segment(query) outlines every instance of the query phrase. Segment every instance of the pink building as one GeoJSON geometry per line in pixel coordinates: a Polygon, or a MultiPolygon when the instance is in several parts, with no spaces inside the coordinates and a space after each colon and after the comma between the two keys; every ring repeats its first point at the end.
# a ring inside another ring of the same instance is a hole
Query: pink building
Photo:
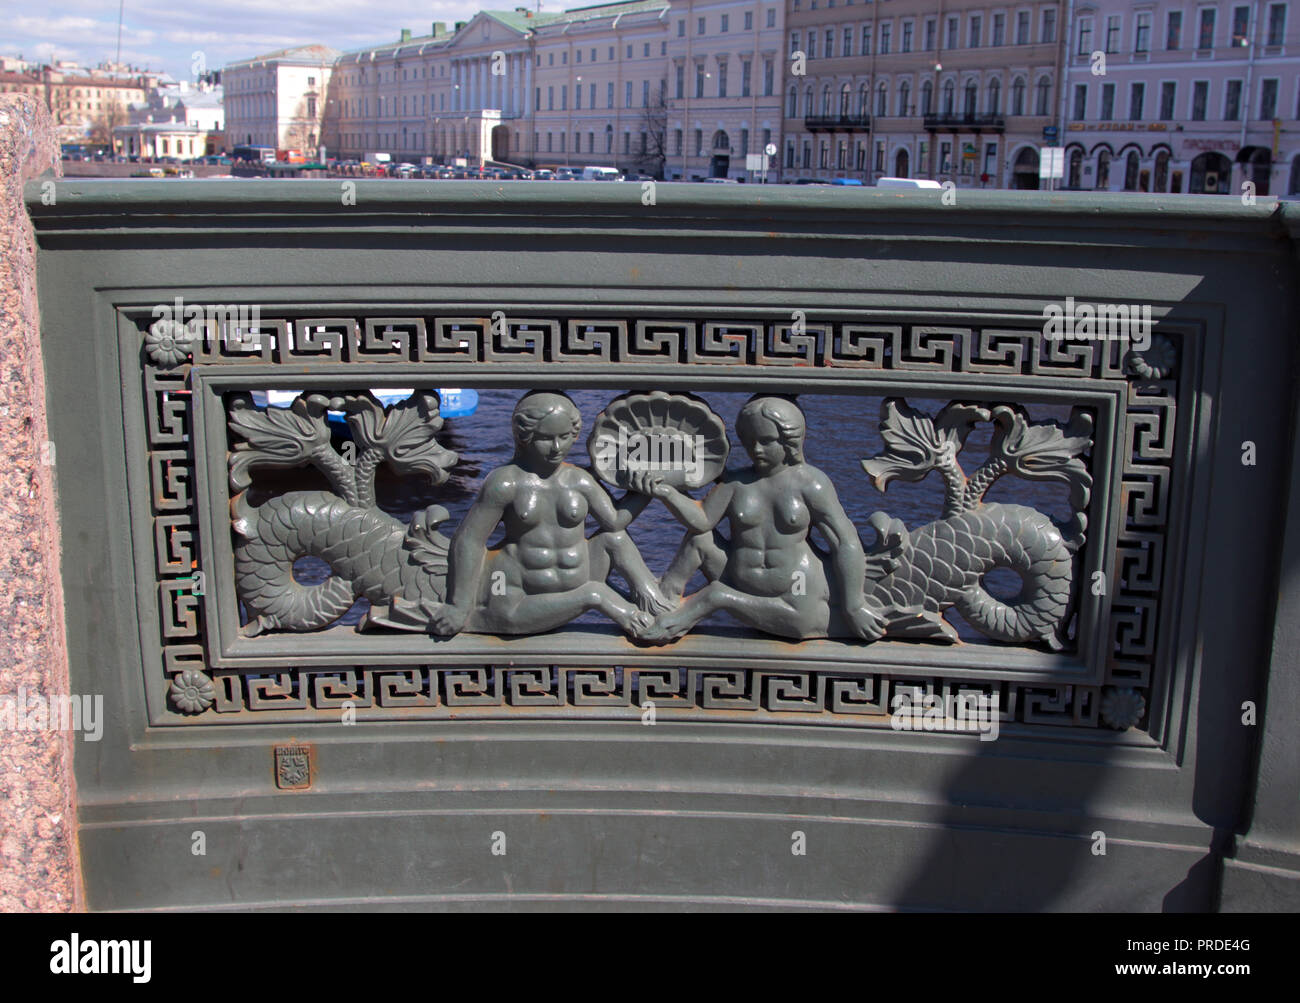
{"type": "Polygon", "coordinates": [[[1064,187],[1072,189],[1241,194],[1244,182],[1254,182],[1256,195],[1300,193],[1300,13],[1278,0],[1132,3],[1127,0],[1086,1],[1075,5],[1063,90],[1066,160],[1064,187]]]}

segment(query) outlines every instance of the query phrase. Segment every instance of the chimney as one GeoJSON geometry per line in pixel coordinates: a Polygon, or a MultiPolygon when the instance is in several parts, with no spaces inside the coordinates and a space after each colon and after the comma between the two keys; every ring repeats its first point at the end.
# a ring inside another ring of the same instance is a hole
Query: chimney
{"type": "Polygon", "coordinates": [[[431,26],[431,36],[437,38],[445,36],[446,32],[446,22],[433,22],[431,26]]]}
{"type": "Polygon", "coordinates": [[[400,34],[400,41],[404,43],[410,41],[411,37],[411,29],[407,28],[402,28],[400,34]]]}
{"type": "Polygon", "coordinates": [[[454,27],[454,31],[458,32],[464,28],[467,22],[461,21],[456,21],[454,27]]]}

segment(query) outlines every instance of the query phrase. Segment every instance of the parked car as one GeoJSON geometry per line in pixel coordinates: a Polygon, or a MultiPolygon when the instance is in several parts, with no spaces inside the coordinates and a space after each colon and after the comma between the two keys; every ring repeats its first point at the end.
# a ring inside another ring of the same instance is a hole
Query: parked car
{"type": "Polygon", "coordinates": [[[455,174],[452,168],[446,167],[438,167],[434,173],[434,177],[441,180],[454,178],[455,174]]]}
{"type": "Polygon", "coordinates": [[[863,182],[861,180],[848,178],[836,178],[831,181],[831,184],[835,186],[854,186],[859,187],[863,186],[863,182]]]}
{"type": "Polygon", "coordinates": [[[547,181],[554,180],[556,176],[554,172],[549,169],[539,169],[534,172],[534,179],[547,181]]]}
{"type": "Polygon", "coordinates": [[[723,184],[734,184],[738,183],[736,179],[728,178],[712,177],[700,179],[702,183],[723,184]]]}

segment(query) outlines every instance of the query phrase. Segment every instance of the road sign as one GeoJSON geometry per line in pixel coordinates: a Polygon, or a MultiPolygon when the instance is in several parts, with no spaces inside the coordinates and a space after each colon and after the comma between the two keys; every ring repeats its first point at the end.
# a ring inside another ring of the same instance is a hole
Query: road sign
{"type": "Polygon", "coordinates": [[[1043,146],[1040,150],[1039,178],[1044,180],[1062,178],[1064,174],[1064,147],[1043,146]]]}
{"type": "Polygon", "coordinates": [[[1058,127],[1054,125],[1050,125],[1043,128],[1043,142],[1047,145],[1054,145],[1058,138],[1058,127]]]}
{"type": "Polygon", "coordinates": [[[766,172],[769,168],[768,161],[769,155],[760,153],[761,154],[746,154],[746,170],[753,172],[766,172]]]}
{"type": "Polygon", "coordinates": [[[778,150],[776,144],[772,143],[768,143],[763,152],[769,157],[777,156],[778,150]]]}

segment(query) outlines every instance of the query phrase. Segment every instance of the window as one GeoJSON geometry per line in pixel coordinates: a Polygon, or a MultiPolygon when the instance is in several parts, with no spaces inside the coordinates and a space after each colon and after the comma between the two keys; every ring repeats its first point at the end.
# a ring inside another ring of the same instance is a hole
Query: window
{"type": "Polygon", "coordinates": [[[1107,19],[1105,46],[1105,53],[1112,54],[1119,52],[1119,47],[1121,27],[1121,19],[1119,15],[1110,15],[1107,19]]]}
{"type": "Polygon", "coordinates": [[[831,113],[830,88],[829,84],[823,86],[822,92],[821,109],[820,114],[824,117],[829,117],[831,113]]]}
{"type": "Polygon", "coordinates": [[[1086,119],[1087,94],[1088,88],[1086,84],[1076,84],[1074,91],[1074,99],[1073,118],[1078,121],[1086,119]]]}
{"type": "Polygon", "coordinates": [[[993,14],[993,23],[991,45],[995,47],[1001,46],[1005,44],[1005,31],[1006,19],[1005,14],[993,14]]]}
{"type": "Polygon", "coordinates": [[[567,110],[567,85],[561,85],[561,110],[567,110]]]}
{"type": "Polygon", "coordinates": [[[1250,10],[1248,6],[1237,5],[1233,11],[1232,42],[1233,46],[1243,47],[1248,44],[1248,31],[1250,10]]]}
{"type": "Polygon", "coordinates": [[[723,98],[727,96],[728,61],[724,60],[719,63],[718,72],[718,97],[723,98]]]}
{"type": "Polygon", "coordinates": [[[1056,10],[1049,8],[1044,11],[1042,15],[1042,21],[1040,43],[1053,43],[1056,39],[1056,10]]]}
{"type": "Polygon", "coordinates": [[[862,27],[862,38],[861,55],[867,56],[872,54],[872,24],[867,24],[862,27]]]}
{"type": "Polygon", "coordinates": [[[626,47],[626,57],[629,59],[633,58],[633,47],[630,43],[626,47]]]}
{"type": "Polygon", "coordinates": [[[554,86],[548,86],[547,106],[548,110],[554,110],[554,86]]]}
{"type": "Polygon", "coordinates": [[[642,81],[641,107],[645,108],[649,107],[650,101],[650,82],[648,79],[642,81]]]}
{"type": "Polygon", "coordinates": [[[703,133],[701,129],[695,129],[694,134],[695,156],[699,157],[703,155],[703,133]]]}
{"type": "Polygon", "coordinates": [[[835,33],[834,29],[827,29],[825,33],[825,37],[824,58],[833,58],[834,54],[833,49],[834,47],[835,33]]]}
{"type": "Polygon", "coordinates": [[[1139,53],[1147,53],[1150,49],[1151,14],[1148,10],[1135,15],[1135,35],[1134,52],[1139,53]]]}
{"type": "Polygon", "coordinates": [[[682,99],[684,95],[684,65],[678,64],[675,68],[675,89],[674,94],[676,99],[682,99]]]}
{"type": "Polygon", "coordinates": [[[1170,51],[1180,49],[1182,26],[1182,11],[1170,11],[1167,18],[1166,33],[1166,49],[1170,51]]]}
{"type": "Polygon", "coordinates": [[[802,153],[801,164],[802,168],[807,169],[811,167],[811,141],[805,140],[802,147],[802,153]]]}
{"type": "Polygon", "coordinates": [[[1026,11],[1022,11],[1017,13],[1016,44],[1021,45],[1028,44],[1030,40],[1030,13],[1026,11]]]}
{"type": "Polygon", "coordinates": [[[958,42],[959,20],[955,17],[950,17],[947,22],[946,41],[946,48],[950,50],[958,48],[958,42]]]}
{"type": "Polygon", "coordinates": [[[1026,83],[1023,78],[1017,78],[1013,81],[1012,90],[1012,97],[1010,113],[1013,115],[1019,116],[1024,114],[1025,104],[1026,83]]]}
{"type": "Polygon", "coordinates": [[[1196,81],[1193,85],[1193,91],[1191,117],[1192,121],[1205,121],[1208,101],[1208,81],[1196,81]]]}
{"type": "Polygon", "coordinates": [[[908,53],[912,51],[913,41],[914,23],[911,21],[904,21],[902,29],[901,52],[908,53]]]}
{"type": "Polygon", "coordinates": [[[753,11],[748,11],[744,13],[744,31],[752,30],[753,26],[753,11]]]}
{"type": "Polygon", "coordinates": [[[739,153],[742,155],[747,155],[749,151],[749,128],[742,128],[740,131],[740,142],[739,153]]]}
{"type": "Polygon", "coordinates": [[[567,65],[567,51],[561,53],[562,59],[562,65],[567,65]]]}
{"type": "Polygon", "coordinates": [[[1166,81],[1161,84],[1161,97],[1159,117],[1161,121],[1169,121],[1173,119],[1176,100],[1176,82],[1166,81]]]}
{"type": "Polygon", "coordinates": [[[607,108],[613,109],[615,105],[615,84],[612,82],[607,82],[607,108]]]}
{"type": "Polygon", "coordinates": [[[857,111],[858,117],[864,121],[867,119],[870,110],[868,85],[864,82],[859,89],[857,111]]]}
{"type": "Polygon", "coordinates": [[[921,115],[926,116],[933,114],[933,83],[929,79],[922,82],[921,91],[921,115]]]}
{"type": "Polygon", "coordinates": [[[842,56],[847,57],[852,56],[853,50],[854,31],[851,27],[843,29],[842,46],[842,56]]]}
{"type": "Polygon", "coordinates": [[[981,44],[982,17],[978,15],[972,15],[969,22],[969,27],[968,44],[970,48],[978,48],[981,44]]]}
{"type": "Polygon", "coordinates": [[[810,30],[807,37],[807,56],[810,60],[816,57],[817,39],[816,34],[810,30]]]}
{"type": "Polygon", "coordinates": [[[726,33],[729,29],[729,14],[722,14],[720,18],[720,33],[726,33]]]}
{"type": "Polygon", "coordinates": [[[605,132],[605,153],[608,154],[612,153],[613,141],[613,133],[611,125],[607,124],[605,132]]]}
{"type": "Polygon", "coordinates": [[[741,93],[742,98],[751,96],[751,77],[752,65],[750,61],[746,60],[742,60],[741,93]]]}
{"type": "Polygon", "coordinates": [[[804,116],[809,117],[813,115],[814,97],[814,92],[812,87],[808,86],[805,91],[804,110],[804,116]]]}
{"type": "Polygon", "coordinates": [[[925,21],[924,42],[924,51],[933,51],[936,43],[937,22],[934,18],[930,18],[925,21]]]}
{"type": "Polygon", "coordinates": [[[766,28],[772,28],[776,26],[776,8],[771,8],[767,11],[766,24],[766,28]]]}
{"type": "Polygon", "coordinates": [[[823,169],[829,167],[829,146],[827,140],[822,140],[819,145],[819,167],[823,169]]]}
{"type": "Polygon", "coordinates": [[[878,117],[886,117],[888,113],[888,86],[883,82],[879,86],[877,92],[877,111],[876,113],[878,117]]]}
{"type": "Polygon", "coordinates": [[[964,89],[964,115],[968,118],[973,118],[977,110],[977,88],[974,81],[968,81],[964,89]]]}
{"type": "Polygon", "coordinates": [[[1099,119],[1103,121],[1109,121],[1113,120],[1114,112],[1115,83],[1104,83],[1101,88],[1101,93],[1099,115],[1099,119]]]}
{"type": "Polygon", "coordinates": [[[680,18],[677,22],[677,37],[685,37],[685,20],[680,18]]]}
{"type": "Polygon", "coordinates": [[[633,105],[633,84],[630,80],[625,82],[625,108],[631,108],[633,105]]]}
{"type": "Polygon", "coordinates": [[[1037,87],[1036,114],[1041,116],[1050,114],[1051,94],[1051,84],[1049,78],[1043,76],[1039,81],[1037,87]]]}
{"type": "Polygon", "coordinates": [[[763,96],[772,96],[774,92],[774,64],[773,60],[769,58],[764,60],[764,69],[763,96]]]}
{"type": "Polygon", "coordinates": [[[1145,84],[1142,82],[1132,82],[1130,90],[1130,120],[1135,121],[1141,120],[1143,116],[1143,109],[1145,93],[1145,84]]]}
{"type": "Polygon", "coordinates": [[[1278,79],[1266,79],[1261,82],[1260,112],[1259,118],[1266,121],[1275,119],[1277,110],[1278,79]]]}
{"type": "Polygon", "coordinates": [[[951,116],[954,112],[954,103],[955,85],[950,79],[943,84],[942,99],[942,114],[951,116]]]}
{"type": "Polygon", "coordinates": [[[898,101],[898,116],[904,117],[910,114],[910,85],[905,81],[899,84],[898,101]]]}
{"type": "Polygon", "coordinates": [[[951,171],[951,154],[952,146],[951,142],[943,142],[940,146],[940,164],[939,171],[945,173],[951,171]]]}
{"type": "Polygon", "coordinates": [[[705,34],[706,19],[702,17],[697,18],[697,34],[701,35],[705,34]]]}
{"type": "Polygon", "coordinates": [[[1208,50],[1213,48],[1216,16],[1216,11],[1213,7],[1200,9],[1200,25],[1198,46],[1199,50],[1208,50]]]}
{"type": "Polygon", "coordinates": [[[705,69],[703,63],[696,63],[695,86],[695,98],[704,98],[704,91],[705,69]]]}
{"type": "Polygon", "coordinates": [[[796,31],[791,33],[790,42],[790,52],[792,55],[799,50],[800,44],[800,33],[796,31]]]}
{"type": "Polygon", "coordinates": [[[1225,94],[1224,119],[1228,121],[1236,121],[1240,119],[1241,109],[1242,81],[1238,79],[1226,81],[1225,94]]]}
{"type": "Polygon", "coordinates": [[[624,139],[623,146],[623,153],[628,156],[631,152],[631,135],[630,131],[626,131],[622,134],[624,139]]]}
{"type": "Polygon", "coordinates": [[[793,86],[789,89],[787,100],[787,111],[786,113],[788,118],[793,118],[797,117],[797,88],[793,86]]]}
{"type": "Polygon", "coordinates": [[[785,162],[784,166],[788,169],[793,169],[795,165],[795,150],[793,140],[788,140],[786,145],[785,162]]]}
{"type": "Polygon", "coordinates": [[[875,170],[879,172],[883,172],[885,168],[885,143],[879,140],[876,145],[875,156],[875,170]]]}
{"type": "Polygon", "coordinates": [[[1287,3],[1274,3],[1269,5],[1267,35],[1266,45],[1271,46],[1282,46],[1285,35],[1285,28],[1287,8],[1287,3]]]}
{"type": "MultiPolygon", "coordinates": [[[[574,92],[575,100],[575,110],[581,110],[582,104],[582,91],[581,84],[576,84],[574,92]]],[[[575,146],[575,152],[577,152],[577,148],[575,146]]]]}
{"type": "Polygon", "coordinates": [[[892,24],[886,23],[881,26],[879,50],[879,54],[884,55],[889,54],[891,46],[892,24]]]}
{"type": "Polygon", "coordinates": [[[1081,56],[1086,56],[1090,54],[1092,50],[1092,18],[1081,18],[1079,22],[1079,29],[1077,54],[1081,56]]]}

